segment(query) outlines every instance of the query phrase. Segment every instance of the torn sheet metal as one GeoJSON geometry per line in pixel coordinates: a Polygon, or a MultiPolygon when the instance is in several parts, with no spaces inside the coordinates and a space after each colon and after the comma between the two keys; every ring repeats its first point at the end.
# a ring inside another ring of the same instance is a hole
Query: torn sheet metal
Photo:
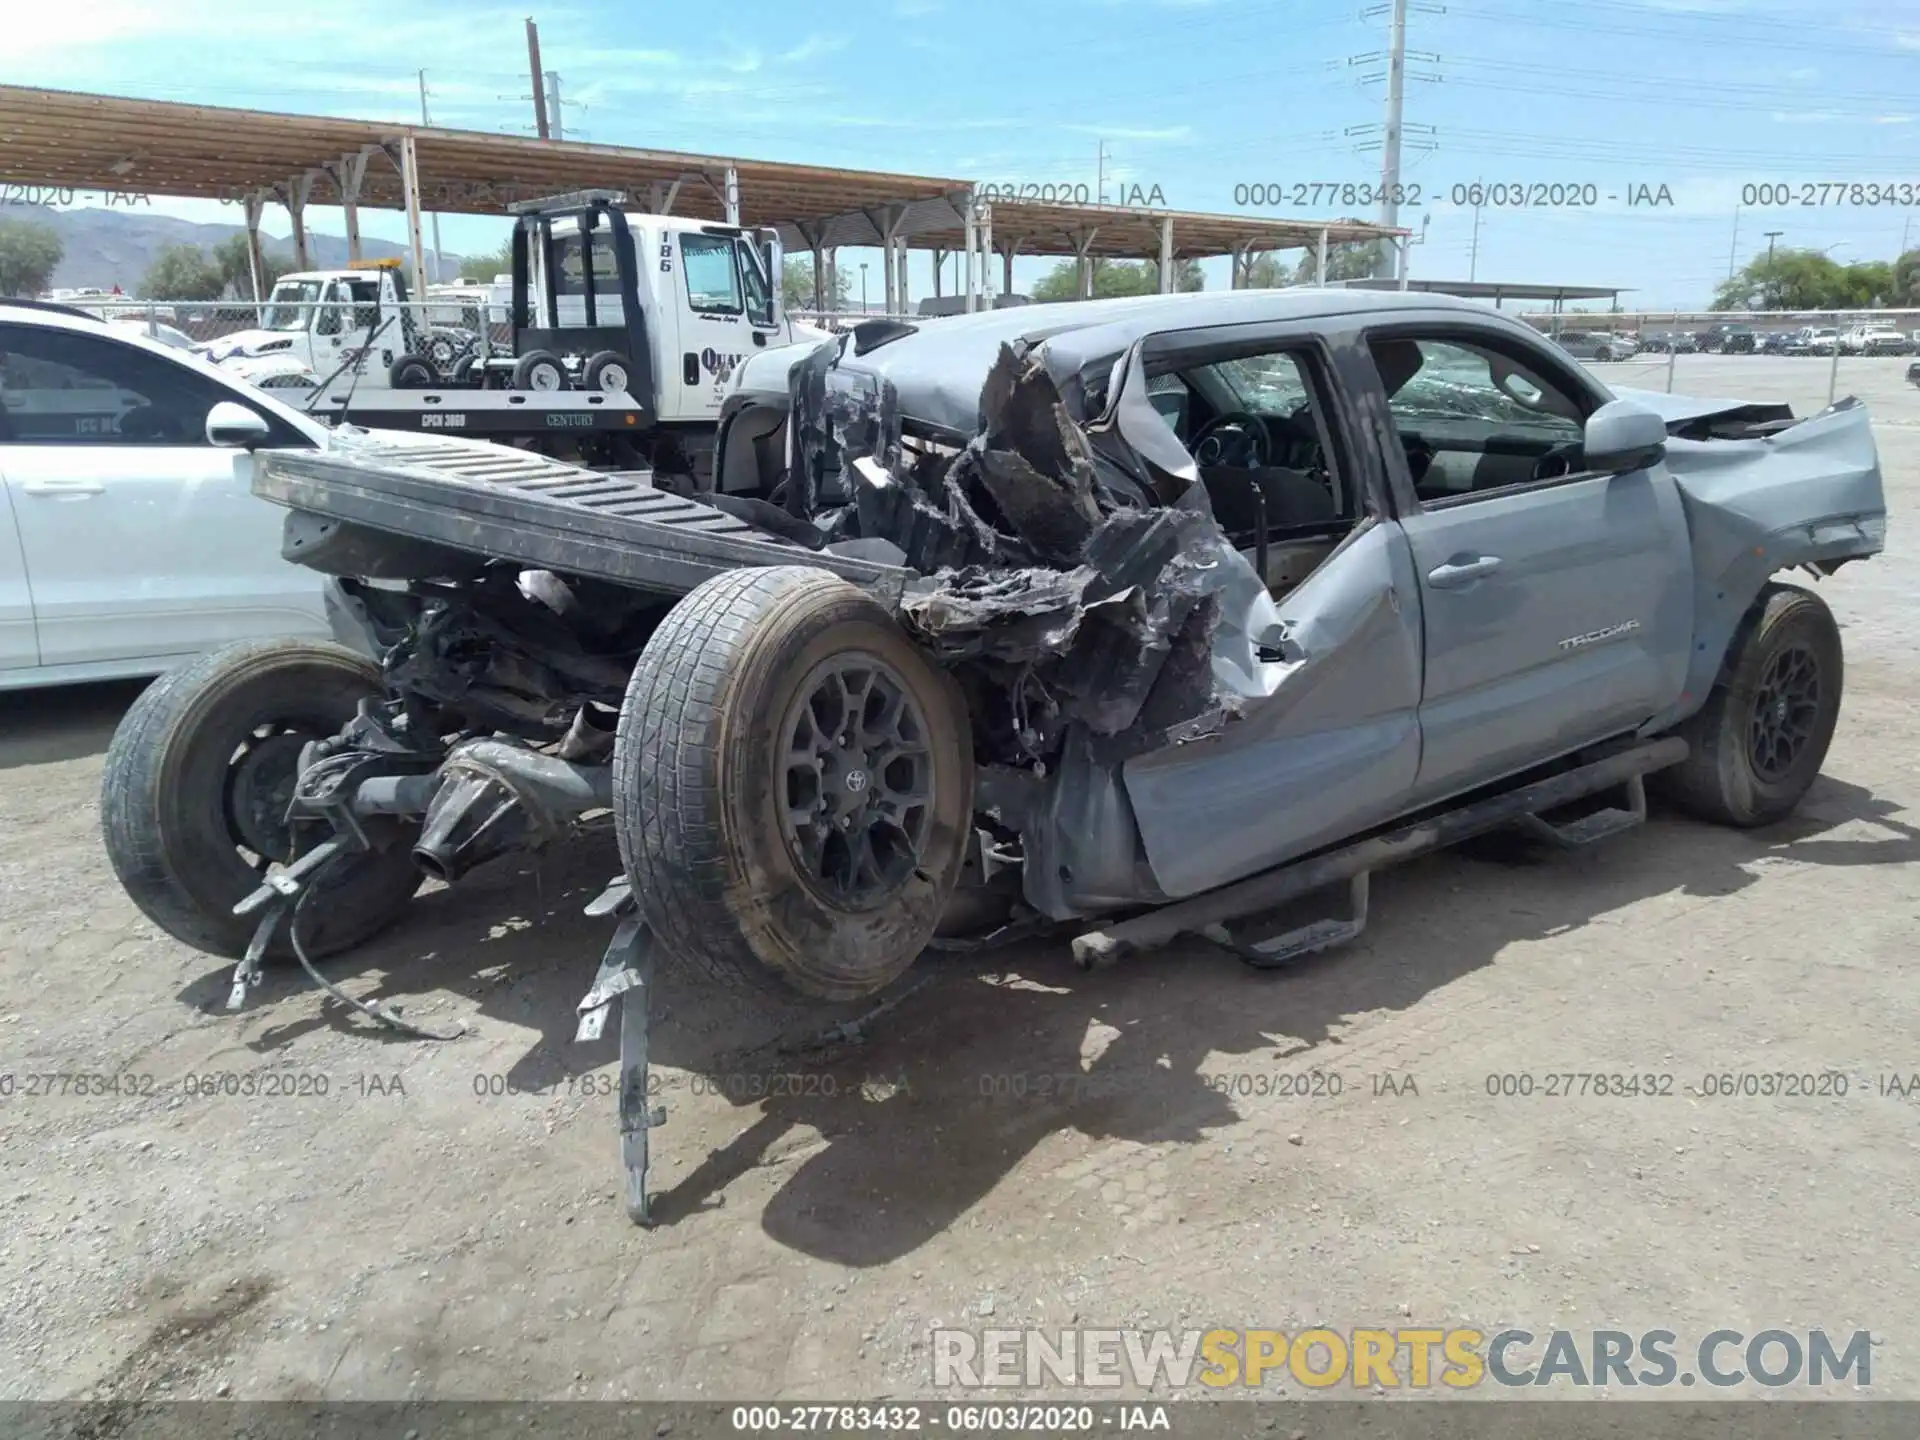
{"type": "Polygon", "coordinates": [[[1671,434],[1699,439],[1712,438],[1713,431],[1731,425],[1758,425],[1793,420],[1791,406],[1783,402],[1759,402],[1730,399],[1702,398],[1634,388],[1617,388],[1612,391],[1616,398],[1628,399],[1658,414],[1666,421],[1671,434]]]}
{"type": "MultiPolygon", "coordinates": [[[[1664,461],[1677,483],[1686,510],[1694,566],[1694,660],[1685,686],[1689,697],[1706,695],[1733,631],[1766,580],[1784,570],[1807,565],[1828,574],[1842,563],[1879,553],[1885,546],[1887,515],[1881,470],[1866,408],[1849,398],[1790,427],[1757,439],[1669,440],[1664,461]]],[[[1647,734],[1670,722],[1665,714],[1648,723],[1647,734]]]]}
{"type": "Polygon", "coordinates": [[[1238,674],[1252,666],[1252,635],[1273,620],[1265,588],[1215,522],[1202,487],[1177,483],[1170,503],[1152,505],[1140,480],[1089,443],[1039,356],[1003,345],[981,388],[979,431],[954,453],[924,450],[906,464],[899,445],[897,411],[887,408],[887,383],[836,389],[833,347],[824,347],[795,371],[792,398],[805,417],[795,426],[817,498],[830,502],[811,519],[827,535],[893,542],[928,579],[902,599],[902,624],[940,661],[981,671],[990,683],[977,689],[1004,724],[986,723],[1014,740],[1010,759],[1040,759],[1056,750],[1065,724],[1079,721],[1096,737],[1131,737],[1143,745],[1185,726],[1221,723],[1235,707],[1214,680],[1210,649],[1229,602],[1238,674]]]}
{"type": "Polygon", "coordinates": [[[901,599],[901,623],[968,688],[985,752],[1015,763],[1054,759],[1070,724],[1083,724],[1106,762],[1218,731],[1251,699],[1270,695],[1295,666],[1268,588],[1218,525],[1190,457],[1150,404],[1141,358],[1132,351],[1113,368],[1115,423],[1093,436],[1078,423],[1048,364],[1044,348],[1001,345],[980,389],[976,429],[963,445],[905,442],[890,380],[866,373],[842,376],[843,344],[822,346],[789,374],[798,471],[791,472],[784,508],[835,544],[889,542],[925,577],[901,599]]]}

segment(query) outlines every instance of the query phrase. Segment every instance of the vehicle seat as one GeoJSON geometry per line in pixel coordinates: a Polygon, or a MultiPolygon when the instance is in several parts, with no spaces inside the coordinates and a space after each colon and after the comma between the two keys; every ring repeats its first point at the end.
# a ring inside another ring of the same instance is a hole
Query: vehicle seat
{"type": "Polygon", "coordinates": [[[1246,468],[1213,465],[1199,471],[1216,520],[1230,536],[1252,535],[1257,529],[1259,512],[1252,490],[1256,484],[1264,500],[1267,526],[1269,532],[1328,523],[1338,518],[1338,509],[1328,486],[1304,471],[1276,467],[1246,468]]]}

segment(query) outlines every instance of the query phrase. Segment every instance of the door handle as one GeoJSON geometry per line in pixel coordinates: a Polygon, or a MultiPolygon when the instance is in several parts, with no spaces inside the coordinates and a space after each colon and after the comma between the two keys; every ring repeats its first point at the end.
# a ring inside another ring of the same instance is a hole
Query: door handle
{"type": "Polygon", "coordinates": [[[1493,573],[1500,567],[1499,557],[1487,556],[1476,556],[1465,559],[1448,561],[1428,572],[1428,581],[1436,588],[1456,588],[1493,573]]]}
{"type": "Polygon", "coordinates": [[[56,497],[85,497],[104,493],[104,485],[94,481],[70,479],[53,479],[25,482],[22,486],[23,491],[30,495],[56,497]]]}

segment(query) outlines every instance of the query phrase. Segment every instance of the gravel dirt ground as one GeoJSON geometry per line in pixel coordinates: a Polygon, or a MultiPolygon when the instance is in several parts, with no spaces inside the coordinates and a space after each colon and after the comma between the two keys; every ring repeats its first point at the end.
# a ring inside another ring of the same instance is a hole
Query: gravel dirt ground
{"type": "MultiPolygon", "coordinates": [[[[1450,1326],[1594,1329],[1873,1331],[1873,1395],[1920,1397],[1920,1108],[1884,1088],[1920,1070],[1915,906],[1920,905],[1920,539],[1911,523],[1920,473],[1920,399],[1892,360],[1843,362],[1843,385],[1873,406],[1893,519],[1888,554],[1820,585],[1846,627],[1848,696],[1826,772],[1795,820],[1741,834],[1666,816],[1583,857],[1454,852],[1375,877],[1372,924],[1360,942],[1288,974],[1259,973],[1200,943],[1083,976],[1059,944],[922,964],[865,1046],[818,1053],[798,1045],[850,1011],[715,999],[668,971],[653,1032],[668,1125],[654,1135],[658,1228],[632,1229],[620,1204],[611,1041],[572,1045],[572,1013],[606,937],[580,909],[618,865],[610,836],[422,896],[399,929],[329,969],[347,989],[474,1032],[440,1045],[375,1029],[284,970],[245,1014],[222,1011],[229,967],[171,941],[135,911],[111,876],[97,833],[101,752],[137,685],[0,697],[0,1071],[20,1078],[0,1104],[0,1398],[827,1398],[932,1395],[928,1334],[933,1326],[1450,1326]],[[1572,1071],[1673,1075],[1671,1094],[1631,1098],[1490,1096],[1488,1076],[1572,1071]],[[1746,1070],[1844,1075],[1845,1098],[1713,1098],[1707,1077],[1746,1070]],[[25,1094],[33,1074],[138,1076],[136,1094],[25,1094]],[[1287,1097],[1287,1076],[1332,1077],[1287,1097]]],[[[1678,390],[1824,401],[1826,361],[1682,356],[1678,390]]],[[[1664,382],[1623,365],[1601,370],[1624,385],[1664,382]]]]}

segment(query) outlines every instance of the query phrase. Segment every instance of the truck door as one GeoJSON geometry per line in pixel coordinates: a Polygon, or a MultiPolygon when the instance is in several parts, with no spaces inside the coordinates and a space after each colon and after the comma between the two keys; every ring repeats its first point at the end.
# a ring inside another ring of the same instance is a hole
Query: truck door
{"type": "Polygon", "coordinates": [[[378,275],[337,281],[336,288],[347,303],[346,322],[349,332],[348,343],[365,349],[363,377],[383,385],[393,363],[406,349],[404,319],[391,278],[383,273],[378,275]]]}
{"type": "Polygon", "coordinates": [[[1676,484],[1663,464],[1616,476],[1584,471],[1580,450],[1584,419],[1604,398],[1543,346],[1479,328],[1371,331],[1368,346],[1399,443],[1387,464],[1400,470],[1414,505],[1400,520],[1411,545],[1423,616],[1424,666],[1418,799],[1439,799],[1639,725],[1679,697],[1690,647],[1692,576],[1687,526],[1676,484]]]}
{"type": "Polygon", "coordinates": [[[308,336],[309,365],[323,381],[340,369],[350,353],[348,346],[350,315],[349,297],[340,282],[330,282],[321,289],[320,303],[312,307],[308,336]]]}
{"type": "MultiPolygon", "coordinates": [[[[1276,601],[1258,592],[1254,568],[1222,600],[1210,658],[1216,684],[1239,697],[1236,723],[1192,743],[1160,745],[1124,763],[1124,783],[1155,878],[1170,896],[1190,895],[1289,859],[1392,815],[1414,782],[1419,762],[1420,627],[1407,544],[1396,525],[1361,525],[1366,512],[1385,510],[1377,479],[1351,453],[1327,348],[1298,326],[1280,326],[1262,337],[1241,326],[1150,340],[1142,349],[1143,365],[1130,356],[1116,410],[1119,426],[1136,447],[1174,432],[1167,459],[1177,464],[1188,454],[1220,526],[1250,560],[1257,560],[1261,514],[1271,547],[1307,572],[1276,601]],[[1230,438],[1256,423],[1270,436],[1264,463],[1230,438]],[[1168,410],[1152,403],[1155,390],[1184,397],[1168,410]],[[1240,352],[1221,359],[1223,342],[1240,352]]],[[[1090,879],[1098,865],[1091,853],[1062,859],[1074,875],[1090,879]]]]}
{"type": "MultiPolygon", "coordinates": [[[[660,248],[677,250],[677,258],[663,253],[655,276],[661,312],[673,311],[674,350],[664,356],[660,414],[661,420],[715,422],[726,383],[734,367],[757,347],[753,336],[767,334],[748,319],[748,300],[736,233],[716,228],[715,232],[687,229],[667,235],[660,248]]],[[[767,329],[771,329],[771,309],[767,306],[767,329]]]]}
{"type": "Polygon", "coordinates": [[[398,307],[389,292],[383,305],[383,288],[380,280],[355,278],[331,280],[322,295],[323,303],[315,306],[311,329],[312,367],[323,380],[334,374],[358,373],[365,382],[384,383],[389,369],[400,350],[401,321],[398,307]]]}

